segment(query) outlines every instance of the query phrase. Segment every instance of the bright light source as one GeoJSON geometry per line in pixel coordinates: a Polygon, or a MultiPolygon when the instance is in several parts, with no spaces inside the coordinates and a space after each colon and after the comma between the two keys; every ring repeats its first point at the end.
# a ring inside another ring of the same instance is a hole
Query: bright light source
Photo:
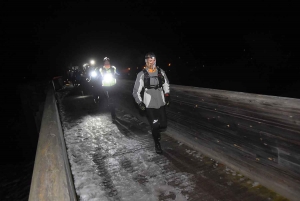
{"type": "Polygon", "coordinates": [[[104,77],[104,81],[107,82],[111,82],[113,79],[113,77],[111,73],[107,73],[109,74],[105,74],[104,77]]]}
{"type": "Polygon", "coordinates": [[[92,73],[91,71],[91,76],[94,77],[98,76],[97,75],[97,72],[93,71],[92,73]]]}
{"type": "Polygon", "coordinates": [[[171,63],[169,63],[168,66],[171,66],[171,63]]]}
{"type": "Polygon", "coordinates": [[[130,68],[127,69],[130,70],[130,68]]]}
{"type": "Polygon", "coordinates": [[[90,61],[91,65],[94,65],[96,63],[94,62],[96,61],[92,60],[90,61]]]}

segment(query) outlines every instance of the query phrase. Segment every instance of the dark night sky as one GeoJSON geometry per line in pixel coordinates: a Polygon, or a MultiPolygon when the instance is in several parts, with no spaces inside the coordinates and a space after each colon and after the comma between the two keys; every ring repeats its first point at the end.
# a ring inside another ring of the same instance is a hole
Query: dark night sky
{"type": "MultiPolygon", "coordinates": [[[[45,75],[52,76],[59,74],[71,63],[75,65],[81,65],[93,58],[100,62],[104,56],[108,56],[119,69],[142,65],[145,52],[152,51],[157,54],[159,66],[164,66],[169,62],[178,63],[178,57],[190,63],[186,65],[181,65],[179,69],[195,68],[199,75],[210,76],[210,80],[220,80],[220,76],[224,76],[224,71],[241,76],[241,70],[236,70],[238,64],[247,71],[245,67],[245,62],[254,56],[256,68],[261,69],[261,64],[267,63],[256,58],[269,57],[269,61],[279,56],[284,58],[288,57],[289,66],[297,64],[290,64],[296,53],[299,33],[298,29],[299,23],[296,12],[299,7],[290,0],[279,4],[275,2],[247,3],[212,3],[193,1],[178,1],[170,3],[161,3],[161,1],[121,1],[114,0],[110,1],[79,1],[54,3],[50,1],[33,2],[27,1],[22,2],[10,1],[1,2],[1,33],[2,53],[1,62],[9,73],[19,73],[19,76],[28,75],[41,77],[45,75]],[[203,64],[216,74],[206,74],[209,70],[201,68],[203,64]],[[260,51],[268,53],[272,50],[276,51],[265,56],[260,51]]],[[[197,85],[196,81],[190,84],[197,85]]]]}

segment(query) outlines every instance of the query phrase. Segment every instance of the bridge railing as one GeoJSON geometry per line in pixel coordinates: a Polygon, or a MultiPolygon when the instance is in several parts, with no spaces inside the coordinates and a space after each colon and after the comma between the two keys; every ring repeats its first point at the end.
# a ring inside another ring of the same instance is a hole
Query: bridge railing
{"type": "Polygon", "coordinates": [[[38,144],[36,153],[33,173],[29,197],[29,201],[51,201],[55,200],[64,201],[76,201],[77,199],[76,195],[68,158],[67,157],[66,148],[57,107],[55,96],[55,92],[54,88],[58,85],[53,81],[49,86],[45,103],[42,121],[40,129],[38,144]]]}

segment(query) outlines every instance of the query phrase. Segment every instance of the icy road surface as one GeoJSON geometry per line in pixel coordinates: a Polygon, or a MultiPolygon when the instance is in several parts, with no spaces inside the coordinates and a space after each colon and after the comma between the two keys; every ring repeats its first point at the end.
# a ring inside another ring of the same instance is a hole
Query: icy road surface
{"type": "Polygon", "coordinates": [[[270,200],[284,200],[283,198],[240,174],[209,158],[204,156],[181,143],[163,134],[161,143],[164,154],[160,155],[156,154],[149,126],[118,108],[116,110],[118,119],[117,123],[113,125],[105,100],[100,105],[95,105],[91,96],[82,96],[73,88],[69,88],[58,93],[59,101],[59,107],[66,144],[77,195],[81,201],[110,201],[114,200],[131,201],[183,201],[187,200],[204,201],[230,200],[235,201],[247,200],[251,201],[270,200]]]}

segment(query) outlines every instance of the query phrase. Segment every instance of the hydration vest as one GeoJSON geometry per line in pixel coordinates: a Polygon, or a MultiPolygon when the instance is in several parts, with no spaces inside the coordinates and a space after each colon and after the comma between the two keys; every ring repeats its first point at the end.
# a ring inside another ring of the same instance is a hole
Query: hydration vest
{"type": "Polygon", "coordinates": [[[159,84],[155,86],[151,86],[150,83],[150,76],[147,70],[145,69],[143,69],[144,77],[144,88],[149,89],[153,88],[156,89],[161,88],[165,82],[165,78],[164,77],[161,73],[161,69],[157,66],[158,76],[157,75],[159,83],[159,84]]]}

